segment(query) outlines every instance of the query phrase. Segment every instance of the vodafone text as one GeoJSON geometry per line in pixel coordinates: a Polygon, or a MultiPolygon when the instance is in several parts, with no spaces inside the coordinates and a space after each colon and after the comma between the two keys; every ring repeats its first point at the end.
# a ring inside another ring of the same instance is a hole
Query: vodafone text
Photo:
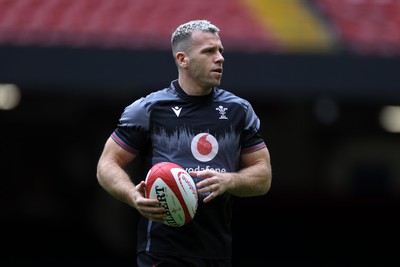
{"type": "Polygon", "coordinates": [[[209,166],[202,167],[198,166],[194,168],[186,168],[185,170],[188,172],[192,171],[196,171],[211,170],[223,173],[227,172],[225,168],[213,168],[209,166]]]}

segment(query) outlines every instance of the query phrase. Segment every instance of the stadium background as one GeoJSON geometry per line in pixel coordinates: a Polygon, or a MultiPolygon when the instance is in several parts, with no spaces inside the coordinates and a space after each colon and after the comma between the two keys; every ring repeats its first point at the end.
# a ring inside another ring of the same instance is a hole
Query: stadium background
{"type": "Polygon", "coordinates": [[[270,149],[274,176],[271,191],[266,196],[236,200],[233,225],[234,241],[234,266],[394,266],[399,263],[396,244],[399,237],[398,209],[400,188],[400,138],[398,133],[389,130],[381,120],[388,106],[394,110],[400,103],[400,0],[223,0],[219,1],[93,0],[0,0],[0,103],[1,139],[0,231],[2,244],[0,262],[1,266],[64,266],[90,264],[101,266],[135,266],[135,211],[106,194],[98,185],[95,176],[96,164],[105,140],[113,130],[123,108],[137,98],[166,85],[178,75],[169,48],[170,34],[177,25],[191,19],[208,19],[220,27],[226,61],[222,86],[250,100],[262,121],[262,132],[270,149]]]}

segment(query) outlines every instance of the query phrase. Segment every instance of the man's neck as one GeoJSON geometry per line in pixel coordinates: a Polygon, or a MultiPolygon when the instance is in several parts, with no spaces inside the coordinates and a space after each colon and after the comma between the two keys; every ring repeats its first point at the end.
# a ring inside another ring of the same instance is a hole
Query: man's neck
{"type": "Polygon", "coordinates": [[[212,88],[206,89],[202,88],[199,84],[195,83],[192,82],[186,79],[179,77],[178,82],[183,91],[187,94],[191,96],[201,96],[210,94],[210,93],[212,90],[212,88]]]}

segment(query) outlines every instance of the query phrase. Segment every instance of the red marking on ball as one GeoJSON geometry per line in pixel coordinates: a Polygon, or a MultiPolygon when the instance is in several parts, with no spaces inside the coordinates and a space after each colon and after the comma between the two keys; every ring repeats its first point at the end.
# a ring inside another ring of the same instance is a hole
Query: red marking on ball
{"type": "Polygon", "coordinates": [[[161,162],[154,165],[148,172],[146,179],[146,197],[151,198],[155,198],[159,200],[161,206],[165,208],[167,212],[167,216],[164,220],[164,224],[171,226],[180,227],[190,222],[194,217],[197,210],[198,202],[197,190],[194,182],[191,176],[180,166],[171,162],[161,162]]]}

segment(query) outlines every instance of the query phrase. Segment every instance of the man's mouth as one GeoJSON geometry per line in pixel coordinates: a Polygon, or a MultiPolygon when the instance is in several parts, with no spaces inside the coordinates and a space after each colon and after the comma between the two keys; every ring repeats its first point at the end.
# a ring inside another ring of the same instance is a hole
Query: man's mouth
{"type": "Polygon", "coordinates": [[[222,73],[222,68],[215,68],[217,69],[213,69],[212,72],[222,73]]]}

